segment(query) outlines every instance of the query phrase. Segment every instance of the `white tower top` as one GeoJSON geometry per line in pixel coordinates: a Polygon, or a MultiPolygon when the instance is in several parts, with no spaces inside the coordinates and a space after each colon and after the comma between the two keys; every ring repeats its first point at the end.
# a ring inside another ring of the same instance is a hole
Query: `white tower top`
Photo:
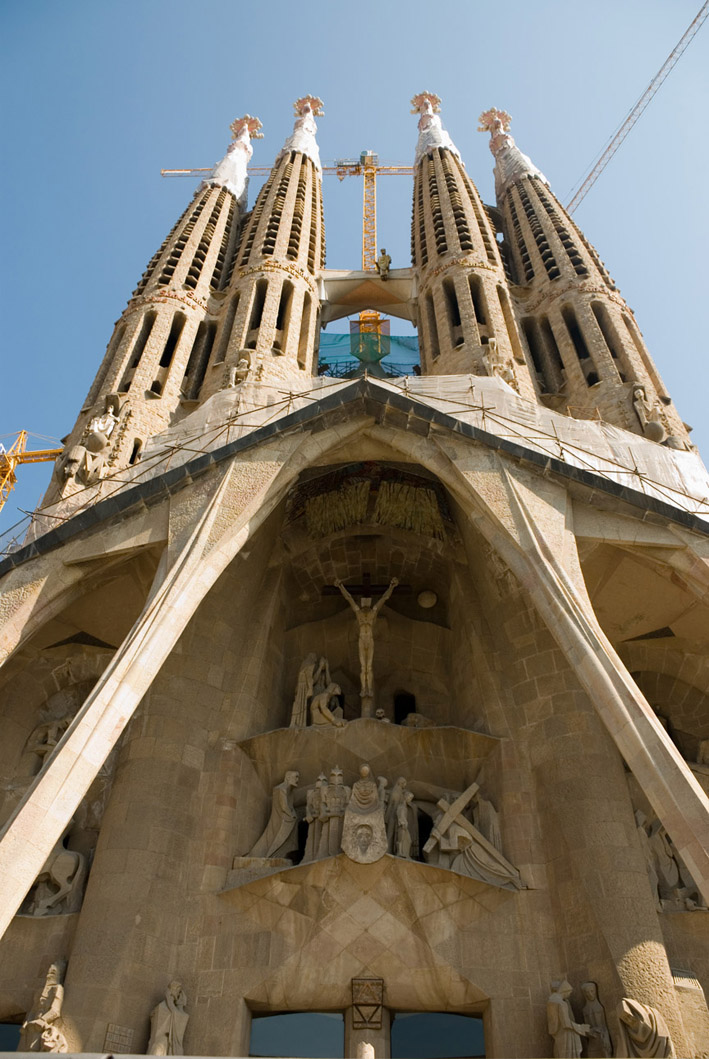
{"type": "Polygon", "coordinates": [[[443,127],[439,116],[441,100],[437,95],[429,92],[422,92],[412,98],[412,113],[420,113],[420,118],[418,124],[419,134],[414,162],[415,167],[424,156],[431,153],[435,148],[445,148],[449,150],[460,158],[460,153],[451,139],[448,133],[443,127]]]}
{"type": "Polygon", "coordinates": [[[251,138],[264,138],[259,131],[262,127],[261,121],[256,117],[247,114],[233,122],[230,127],[234,139],[230,145],[224,158],[217,164],[211,177],[204,184],[214,186],[223,186],[233,194],[238,202],[246,196],[248,180],[247,167],[253,153],[253,149],[250,142],[251,138]]]}
{"type": "Polygon", "coordinates": [[[511,115],[494,107],[480,114],[478,131],[484,132],[489,131],[491,136],[489,147],[496,160],[494,171],[496,196],[499,204],[508,186],[525,176],[537,176],[548,185],[548,180],[544,175],[533,163],[529,157],[517,148],[515,141],[508,133],[511,122],[511,115]]]}
{"type": "Polygon", "coordinates": [[[308,95],[297,100],[294,104],[294,110],[296,118],[292,135],[287,138],[281,151],[275,160],[277,164],[286,152],[295,151],[302,153],[312,160],[317,170],[321,172],[321,166],[319,150],[316,140],[317,125],[314,118],[324,114],[323,103],[319,97],[308,95]]]}

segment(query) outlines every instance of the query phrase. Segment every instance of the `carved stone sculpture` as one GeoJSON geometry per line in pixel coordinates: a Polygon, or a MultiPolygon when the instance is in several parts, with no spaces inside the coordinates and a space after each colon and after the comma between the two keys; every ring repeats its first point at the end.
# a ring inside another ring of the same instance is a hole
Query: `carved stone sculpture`
{"type": "Polygon", "coordinates": [[[55,1024],[61,1016],[64,994],[63,980],[66,968],[66,961],[58,961],[49,966],[43,989],[36,999],[21,1029],[18,1051],[67,1053],[68,1049],[66,1038],[55,1024]]]}
{"type": "Polygon", "coordinates": [[[228,382],[228,386],[232,388],[245,382],[249,374],[251,366],[251,355],[249,350],[244,350],[240,352],[238,362],[229,369],[228,382]]]}
{"type": "Polygon", "coordinates": [[[308,831],[303,859],[303,863],[312,861],[319,857],[323,823],[322,815],[323,807],[322,791],[327,785],[327,777],[321,772],[314,787],[308,790],[306,797],[306,806],[305,819],[308,825],[308,831]]]}
{"type": "Polygon", "coordinates": [[[551,993],[547,1002],[547,1021],[548,1031],[554,1042],[554,1049],[553,1054],[556,1059],[580,1059],[583,1045],[583,1038],[589,1035],[590,1025],[576,1023],[568,999],[572,992],[572,986],[565,980],[558,980],[551,983],[551,993]]]}
{"type": "Polygon", "coordinates": [[[478,785],[474,783],[451,802],[441,798],[437,804],[438,810],[430,836],[423,849],[425,858],[428,862],[451,870],[497,887],[509,889],[521,889],[524,885],[518,871],[466,817],[464,812],[478,790],[478,785]]]}
{"type": "Polygon", "coordinates": [[[332,702],[341,692],[340,686],[334,683],[329,683],[323,691],[313,697],[310,708],[311,714],[311,724],[315,727],[325,727],[331,725],[337,727],[344,727],[347,723],[344,719],[331,709],[332,702]]]}
{"type": "Polygon", "coordinates": [[[403,726],[414,728],[427,728],[436,726],[436,722],[430,718],[418,712],[410,712],[406,717],[402,723],[403,726]]]}
{"type": "Polygon", "coordinates": [[[340,579],[335,581],[336,586],[350,605],[355,614],[358,623],[359,633],[359,651],[361,690],[360,694],[363,700],[367,698],[372,699],[374,694],[373,682],[374,626],[379,613],[383,606],[391,596],[399,582],[397,578],[392,578],[389,587],[373,607],[371,598],[361,598],[358,606],[340,579]]]}
{"type": "Polygon", "coordinates": [[[474,806],[474,825],[497,850],[502,851],[501,834],[499,824],[499,815],[491,802],[481,796],[478,791],[474,806]]]}
{"type": "Polygon", "coordinates": [[[56,747],[72,720],[71,714],[66,714],[60,718],[48,720],[35,728],[28,739],[27,750],[36,755],[39,759],[37,771],[40,771],[48,757],[56,747]]]}
{"type": "Polygon", "coordinates": [[[709,766],[709,739],[700,740],[697,756],[697,764],[709,766]]]}
{"type": "Polygon", "coordinates": [[[162,1056],[184,1054],[183,1040],[189,1016],[185,1009],[187,1000],[180,981],[174,980],[168,986],[164,1000],[160,1001],[151,1012],[151,1034],[146,1054],[162,1056]]]}
{"type": "Polygon", "coordinates": [[[288,771],[282,782],[273,789],[271,816],[265,830],[250,852],[249,856],[265,858],[284,858],[298,848],[297,833],[298,820],[293,804],[293,791],[299,781],[298,771],[288,771]]]}
{"type": "Polygon", "coordinates": [[[655,819],[651,824],[647,824],[645,815],[639,809],[635,814],[638,827],[638,834],[644,849],[651,886],[656,899],[658,910],[706,910],[707,906],[702,897],[696,884],[659,820],[655,819]]]}
{"type": "Polygon", "coordinates": [[[632,999],[623,998],[617,1010],[620,1034],[616,1053],[618,1057],[636,1057],[636,1059],[657,1059],[671,1059],[676,1055],[667,1025],[662,1015],[654,1009],[632,999]]]}
{"type": "Polygon", "coordinates": [[[483,351],[483,359],[488,375],[492,377],[499,377],[514,389],[517,390],[518,386],[515,375],[512,360],[504,356],[500,350],[496,338],[490,338],[483,351]]]}
{"type": "Polygon", "coordinates": [[[387,254],[386,249],[382,247],[379,257],[376,262],[376,267],[380,277],[383,281],[387,279],[391,263],[391,256],[387,254]]]}
{"type": "Polygon", "coordinates": [[[27,913],[36,917],[76,912],[81,906],[87,871],[87,860],[83,853],[64,848],[64,835],[52,851],[30,892],[27,913]]]}
{"type": "Polygon", "coordinates": [[[407,790],[407,780],[403,777],[399,777],[391,790],[385,812],[385,820],[387,832],[387,840],[389,852],[409,858],[418,856],[419,849],[418,840],[418,818],[415,806],[413,805],[414,797],[413,793],[407,790]],[[399,852],[400,841],[406,849],[405,853],[399,852]]]}
{"type": "Polygon", "coordinates": [[[342,835],[342,849],[350,859],[360,863],[372,863],[380,859],[387,851],[387,838],[384,814],[386,779],[380,776],[376,782],[372,777],[369,765],[363,764],[360,768],[359,779],[354,783],[345,814],[342,835]]]}
{"type": "Polygon", "coordinates": [[[313,695],[324,690],[325,686],[330,683],[329,665],[326,659],[322,657],[318,660],[318,656],[311,652],[306,657],[300,667],[292,709],[290,727],[306,727],[308,722],[308,706],[313,695]]]}
{"type": "Polygon", "coordinates": [[[648,439],[657,442],[662,442],[666,436],[666,431],[661,419],[661,414],[657,405],[648,400],[644,386],[635,385],[632,392],[632,403],[643,432],[648,439]]]}
{"type": "Polygon", "coordinates": [[[613,1055],[612,1043],[606,1020],[605,1010],[598,998],[598,990],[595,982],[588,981],[581,984],[581,989],[585,1002],[582,1013],[584,1022],[590,1026],[588,1037],[587,1052],[589,1059],[608,1059],[613,1055]]]}
{"type": "Polygon", "coordinates": [[[343,823],[346,809],[352,790],[344,784],[342,771],[337,765],[330,773],[330,782],[322,787],[321,804],[321,832],[319,850],[319,857],[335,856],[340,853],[343,831],[343,823]]]}
{"type": "Polygon", "coordinates": [[[409,859],[412,853],[413,843],[409,821],[409,810],[414,798],[413,792],[407,791],[404,795],[403,799],[399,804],[396,811],[396,840],[395,851],[397,856],[409,859]]]}

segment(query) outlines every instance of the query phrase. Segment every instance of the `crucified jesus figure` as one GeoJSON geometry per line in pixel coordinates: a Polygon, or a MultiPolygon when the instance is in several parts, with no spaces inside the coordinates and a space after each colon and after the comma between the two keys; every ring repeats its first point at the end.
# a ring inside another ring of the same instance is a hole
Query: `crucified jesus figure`
{"type": "Polygon", "coordinates": [[[360,598],[360,605],[356,603],[340,579],[336,579],[334,583],[353,610],[357,619],[359,630],[359,656],[361,672],[361,698],[373,698],[373,663],[374,645],[373,628],[378,615],[385,602],[389,599],[399,582],[397,578],[392,578],[388,588],[373,607],[371,598],[360,598]]]}

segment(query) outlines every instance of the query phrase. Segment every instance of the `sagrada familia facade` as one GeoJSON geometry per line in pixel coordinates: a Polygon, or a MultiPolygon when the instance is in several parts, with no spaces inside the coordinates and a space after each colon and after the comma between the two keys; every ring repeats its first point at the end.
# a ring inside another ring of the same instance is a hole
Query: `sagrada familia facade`
{"type": "Polygon", "coordinates": [[[465,1016],[472,1032],[468,1057],[708,1056],[709,1040],[709,476],[647,350],[638,325],[601,260],[509,133],[510,115],[492,108],[480,116],[495,159],[496,206],[485,206],[441,120],[439,98],[423,92],[412,100],[419,130],[414,169],[411,268],[327,271],[315,96],[297,100],[295,126],[250,210],[246,169],[261,122],[248,115],[233,123],[233,143],[152,258],[117,325],[25,544],[0,562],[1,856],[0,1023],[19,1032],[19,1051],[245,1056],[258,1052],[253,1033],[268,1017],[308,1012],[342,1019],[345,1056],[397,1055],[396,1030],[411,1016],[465,1016]],[[365,309],[414,321],[420,340],[420,371],[407,377],[317,374],[322,326],[365,309]]]}

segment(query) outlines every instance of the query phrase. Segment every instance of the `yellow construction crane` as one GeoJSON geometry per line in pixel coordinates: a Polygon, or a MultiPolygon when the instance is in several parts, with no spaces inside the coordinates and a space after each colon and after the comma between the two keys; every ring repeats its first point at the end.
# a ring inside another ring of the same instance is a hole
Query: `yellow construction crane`
{"type": "MultiPolygon", "coordinates": [[[[362,237],[362,270],[377,272],[376,179],[378,175],[412,175],[414,171],[412,166],[395,163],[380,163],[377,154],[370,150],[360,152],[359,157],[340,159],[325,163],[322,168],[323,173],[336,175],[341,182],[348,176],[364,176],[362,237]]],[[[364,332],[381,334],[381,317],[377,311],[365,310],[359,314],[360,333],[364,332]]],[[[161,177],[205,177],[212,173],[213,169],[161,169],[161,177]]],[[[267,174],[271,172],[270,167],[248,167],[248,174],[267,174]]]]}
{"type": "Polygon", "coordinates": [[[23,429],[7,451],[0,443],[0,509],[1,511],[9,495],[16,483],[16,477],[15,470],[19,464],[46,462],[56,459],[63,452],[62,448],[26,451],[28,432],[23,429]]]}
{"type": "Polygon", "coordinates": [[[706,0],[690,25],[663,65],[637,101],[610,140],[587,175],[578,186],[566,208],[568,213],[572,214],[600,175],[640,117],[691,41],[709,15],[709,0],[706,0]]]}

